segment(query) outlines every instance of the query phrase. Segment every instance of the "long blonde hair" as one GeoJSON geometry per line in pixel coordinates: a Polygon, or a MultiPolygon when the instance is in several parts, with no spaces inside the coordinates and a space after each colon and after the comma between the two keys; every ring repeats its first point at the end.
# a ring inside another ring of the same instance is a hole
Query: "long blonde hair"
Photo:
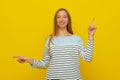
{"type": "Polygon", "coordinates": [[[67,31],[72,34],[73,34],[72,26],[71,23],[71,19],[70,15],[66,9],[62,8],[61,8],[57,10],[54,17],[54,27],[53,32],[50,36],[49,42],[48,43],[48,47],[50,51],[50,43],[51,43],[54,36],[56,36],[58,28],[57,21],[57,15],[59,11],[65,11],[67,14],[68,18],[67,31]]]}

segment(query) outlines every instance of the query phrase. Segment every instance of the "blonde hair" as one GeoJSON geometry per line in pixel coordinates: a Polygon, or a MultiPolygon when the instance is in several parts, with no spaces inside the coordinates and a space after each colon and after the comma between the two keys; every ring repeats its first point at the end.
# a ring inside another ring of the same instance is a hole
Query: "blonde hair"
{"type": "Polygon", "coordinates": [[[71,23],[71,19],[70,15],[66,9],[62,8],[61,8],[57,10],[54,17],[54,27],[53,32],[50,36],[50,38],[48,44],[48,48],[50,51],[50,43],[51,43],[54,36],[56,36],[58,28],[57,21],[57,15],[59,11],[65,11],[67,14],[68,18],[67,31],[72,34],[73,34],[72,26],[71,23]]]}

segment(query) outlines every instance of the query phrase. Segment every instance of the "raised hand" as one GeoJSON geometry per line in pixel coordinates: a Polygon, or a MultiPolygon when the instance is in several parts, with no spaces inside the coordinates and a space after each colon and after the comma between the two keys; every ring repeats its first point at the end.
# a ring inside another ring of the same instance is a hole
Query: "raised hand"
{"type": "Polygon", "coordinates": [[[94,37],[95,31],[96,31],[96,27],[94,25],[94,17],[92,21],[92,22],[88,28],[88,34],[91,39],[95,38],[94,37]]]}

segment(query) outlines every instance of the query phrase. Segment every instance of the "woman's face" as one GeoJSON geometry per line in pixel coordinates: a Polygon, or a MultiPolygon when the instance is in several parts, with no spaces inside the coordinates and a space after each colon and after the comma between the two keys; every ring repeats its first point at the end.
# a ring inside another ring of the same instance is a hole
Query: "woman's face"
{"type": "Polygon", "coordinates": [[[68,22],[68,17],[67,13],[63,10],[61,12],[60,10],[57,14],[57,18],[56,16],[57,22],[57,24],[59,28],[65,28],[67,26],[68,22]]]}

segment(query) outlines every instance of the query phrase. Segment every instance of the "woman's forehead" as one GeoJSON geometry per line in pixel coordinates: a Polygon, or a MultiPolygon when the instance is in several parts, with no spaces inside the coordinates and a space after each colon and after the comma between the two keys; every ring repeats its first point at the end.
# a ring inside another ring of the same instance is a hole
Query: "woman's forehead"
{"type": "Polygon", "coordinates": [[[62,10],[58,12],[57,15],[67,15],[67,12],[63,10],[62,10]]]}

